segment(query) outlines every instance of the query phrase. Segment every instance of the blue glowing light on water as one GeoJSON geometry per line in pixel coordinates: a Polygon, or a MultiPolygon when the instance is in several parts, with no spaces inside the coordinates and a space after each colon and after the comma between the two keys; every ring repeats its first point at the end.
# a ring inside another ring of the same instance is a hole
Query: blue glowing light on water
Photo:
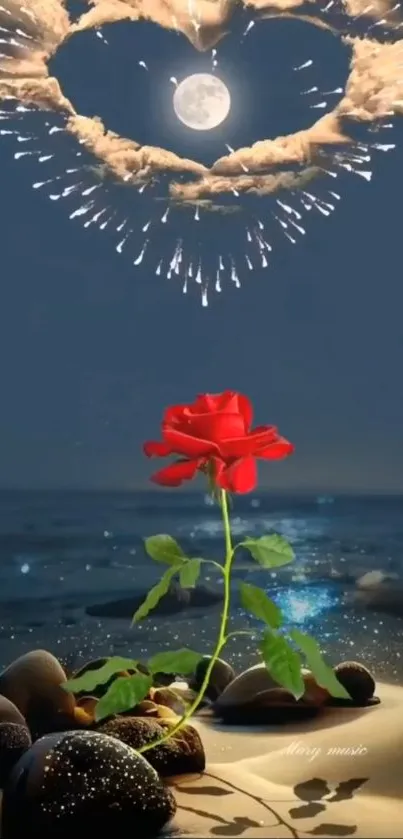
{"type": "Polygon", "coordinates": [[[282,611],[286,622],[304,624],[324,613],[336,605],[337,599],[335,595],[329,589],[316,587],[305,587],[299,591],[291,587],[282,589],[273,595],[273,598],[282,611]]]}

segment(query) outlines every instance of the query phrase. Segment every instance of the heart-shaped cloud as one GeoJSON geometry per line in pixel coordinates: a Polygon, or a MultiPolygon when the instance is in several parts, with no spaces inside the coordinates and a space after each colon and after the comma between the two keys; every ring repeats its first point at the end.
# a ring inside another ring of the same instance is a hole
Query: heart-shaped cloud
{"type": "MultiPolygon", "coordinates": [[[[333,186],[327,187],[331,202],[317,196],[314,185],[317,180],[322,186],[324,175],[333,180],[340,174],[354,171],[369,180],[372,149],[388,150],[394,144],[380,141],[376,132],[403,109],[402,45],[400,7],[385,0],[375,0],[370,9],[364,0],[348,0],[342,4],[331,0],[322,7],[312,0],[302,4],[295,0],[253,0],[245,5],[249,22],[243,37],[255,26],[282,18],[301,20],[336,34],[351,53],[350,70],[345,88],[335,105],[309,127],[284,136],[261,138],[249,146],[231,150],[210,165],[158,146],[145,145],[112,132],[98,117],[90,118],[77,113],[74,103],[65,96],[57,79],[49,74],[49,64],[59,48],[79,33],[92,28],[106,43],[101,27],[121,21],[137,23],[144,19],[184,35],[197,51],[218,50],[221,41],[231,30],[238,3],[223,0],[93,0],[90,9],[73,21],[61,0],[25,0],[24,5],[6,0],[0,15],[5,51],[0,56],[0,98],[4,103],[3,118],[11,117],[10,103],[16,103],[22,114],[36,110],[59,115],[60,123],[52,130],[63,131],[76,140],[81,148],[94,157],[97,182],[78,194],[86,196],[107,183],[131,188],[137,197],[133,207],[144,192],[164,182],[164,196],[158,191],[158,200],[164,199],[167,210],[159,219],[164,222],[170,208],[191,211],[195,221],[208,217],[224,220],[236,236],[242,226],[247,231],[261,265],[267,265],[267,254],[271,249],[264,229],[255,222],[259,201],[276,200],[275,218],[280,230],[292,243],[298,233],[305,232],[301,225],[302,212],[315,206],[324,215],[328,215],[339,197],[333,186]],[[290,200],[297,194],[300,200],[299,210],[294,210],[290,200]]],[[[193,276],[202,288],[205,303],[207,281],[213,273],[217,290],[221,290],[221,276],[227,271],[239,285],[235,263],[217,250],[206,274],[202,260],[202,250],[197,254],[184,254],[181,220],[172,226],[173,254],[165,267],[168,273],[184,274],[186,290],[188,277],[193,276]]],[[[104,218],[93,197],[74,214],[102,222],[104,218]]],[[[116,249],[121,251],[128,240],[123,221],[116,229],[125,232],[116,249]]],[[[140,229],[148,235],[147,220],[140,229]]],[[[253,266],[245,250],[247,267],[253,266]]],[[[80,167],[66,171],[80,174],[80,167]]],[[[151,239],[143,236],[146,249],[151,239]]]]}

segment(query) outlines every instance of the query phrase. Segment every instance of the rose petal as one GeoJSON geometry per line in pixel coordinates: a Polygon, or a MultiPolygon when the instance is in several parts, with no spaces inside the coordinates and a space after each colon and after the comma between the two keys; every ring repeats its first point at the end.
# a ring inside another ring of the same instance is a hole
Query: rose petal
{"type": "Polygon", "coordinates": [[[241,494],[247,493],[251,491],[255,488],[257,481],[257,470],[255,458],[251,457],[246,457],[235,461],[220,473],[216,484],[223,489],[230,492],[241,494]]]}
{"type": "Polygon", "coordinates": [[[229,413],[235,413],[239,414],[243,417],[245,425],[245,431],[249,431],[253,418],[253,408],[249,399],[245,396],[236,391],[227,390],[222,393],[211,398],[216,400],[216,410],[217,410],[229,413]]]}
{"type": "Polygon", "coordinates": [[[196,399],[192,404],[188,406],[188,414],[195,414],[210,413],[215,412],[219,409],[219,405],[221,397],[221,394],[199,394],[196,399]]]}
{"type": "Polygon", "coordinates": [[[181,422],[182,422],[187,410],[189,406],[185,404],[171,406],[165,409],[162,422],[164,424],[172,424],[176,425],[181,422]]]}
{"type": "Polygon", "coordinates": [[[211,468],[212,476],[216,484],[219,485],[219,479],[222,473],[226,467],[225,461],[218,457],[213,456],[209,458],[209,464],[211,468]]]}
{"type": "Polygon", "coordinates": [[[243,436],[245,432],[245,426],[243,417],[240,414],[223,412],[216,412],[218,413],[192,415],[188,420],[188,424],[186,428],[180,428],[193,437],[199,437],[203,440],[208,440],[220,447],[221,440],[236,438],[243,436]]]}
{"type": "Polygon", "coordinates": [[[247,397],[242,394],[238,393],[237,395],[238,403],[238,409],[244,419],[245,427],[245,431],[248,432],[251,427],[253,419],[253,409],[252,405],[250,401],[247,397]]]}
{"type": "Polygon", "coordinates": [[[192,436],[169,425],[163,426],[162,433],[165,442],[170,448],[171,452],[182,455],[190,459],[207,456],[211,454],[218,454],[218,447],[212,442],[192,436]]]}
{"type": "Polygon", "coordinates": [[[143,446],[143,450],[144,454],[148,457],[152,457],[154,456],[159,457],[163,457],[167,456],[172,453],[170,448],[165,442],[161,441],[146,441],[143,446]]]}
{"type": "Polygon", "coordinates": [[[259,456],[261,450],[276,442],[279,438],[277,428],[273,426],[260,426],[248,434],[234,439],[226,439],[221,441],[219,445],[221,456],[225,458],[238,458],[248,456],[259,456]]]}
{"type": "Polygon", "coordinates": [[[239,408],[239,404],[238,393],[234,391],[227,390],[220,394],[217,404],[217,410],[232,413],[240,413],[239,408]]]}
{"type": "Polygon", "coordinates": [[[191,480],[195,475],[199,467],[203,461],[199,459],[194,460],[181,460],[173,463],[152,475],[150,480],[162,486],[166,486],[173,487],[180,486],[183,481],[191,480]]]}
{"type": "Polygon", "coordinates": [[[284,438],[279,437],[276,441],[266,447],[264,447],[257,452],[255,456],[263,459],[274,460],[285,458],[293,453],[295,449],[295,446],[284,438]]]}

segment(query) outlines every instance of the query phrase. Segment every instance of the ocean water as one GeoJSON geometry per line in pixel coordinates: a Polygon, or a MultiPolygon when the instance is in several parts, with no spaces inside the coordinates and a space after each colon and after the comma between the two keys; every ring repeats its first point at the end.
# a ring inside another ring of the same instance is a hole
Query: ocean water
{"type": "MultiPolygon", "coordinates": [[[[129,619],[94,618],[87,615],[85,607],[146,592],[160,577],[162,568],[145,555],[142,538],[157,533],[168,533],[175,537],[189,555],[222,559],[223,536],[219,512],[203,494],[164,492],[0,492],[0,668],[24,652],[37,647],[49,649],[71,668],[100,655],[120,654],[145,658],[156,651],[187,646],[207,655],[212,649],[220,615],[220,605],[190,608],[168,617],[152,616],[141,625],[131,628],[129,619]]],[[[342,660],[359,660],[367,664],[379,678],[403,684],[403,607],[401,618],[367,608],[355,602],[355,580],[369,570],[380,570],[403,578],[403,497],[293,497],[258,494],[234,498],[232,506],[232,527],[235,540],[276,531],[292,542],[297,557],[293,563],[273,572],[264,571],[242,552],[234,565],[231,619],[231,629],[260,628],[241,608],[236,588],[241,579],[263,587],[283,608],[287,623],[313,633],[332,663],[342,660]]],[[[255,641],[243,636],[231,642],[224,656],[239,670],[257,661],[255,641]]],[[[207,569],[201,582],[217,591],[222,584],[216,570],[207,569]]]]}

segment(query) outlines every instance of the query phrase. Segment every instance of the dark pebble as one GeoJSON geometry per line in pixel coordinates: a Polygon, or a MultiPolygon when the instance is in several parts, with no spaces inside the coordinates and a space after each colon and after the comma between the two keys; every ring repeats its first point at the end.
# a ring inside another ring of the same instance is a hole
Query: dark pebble
{"type": "Polygon", "coordinates": [[[177,693],[173,690],[167,687],[162,687],[155,689],[151,689],[150,694],[151,699],[156,703],[170,708],[177,716],[181,716],[186,712],[185,704],[177,693]]]}
{"type": "MultiPolygon", "coordinates": [[[[220,696],[228,685],[234,680],[236,675],[232,666],[222,659],[218,659],[215,663],[211,672],[207,688],[204,695],[213,702],[220,696]]],[[[202,685],[206,672],[211,660],[211,656],[205,656],[198,664],[193,678],[189,686],[198,693],[202,685]]]]}
{"type": "Polygon", "coordinates": [[[296,700],[287,690],[280,688],[274,688],[256,694],[251,702],[245,702],[239,705],[224,705],[216,712],[222,722],[231,725],[280,725],[302,720],[311,719],[318,715],[320,706],[303,702],[302,700],[296,700]]]}
{"type": "Polygon", "coordinates": [[[58,659],[46,650],[32,650],[13,661],[0,675],[0,693],[8,698],[20,711],[25,718],[33,738],[54,730],[60,730],[70,726],[74,720],[75,701],[71,694],[65,691],[62,686],[66,679],[66,674],[58,659]]]}
{"type": "MultiPolygon", "coordinates": [[[[200,736],[194,727],[186,724],[181,730],[161,745],[146,752],[147,759],[160,775],[166,777],[191,773],[199,773],[204,771],[206,762],[204,748],[200,736]]],[[[119,717],[105,723],[98,729],[118,739],[135,750],[158,739],[174,726],[175,721],[164,720],[151,717],[119,717]]]]}
{"type": "Polygon", "coordinates": [[[370,704],[378,704],[380,700],[374,696],[376,685],[375,679],[367,668],[358,662],[350,661],[338,664],[334,669],[336,675],[339,682],[345,687],[352,700],[339,700],[331,699],[330,703],[334,705],[349,705],[353,704],[357,707],[364,707],[370,704]]]}

